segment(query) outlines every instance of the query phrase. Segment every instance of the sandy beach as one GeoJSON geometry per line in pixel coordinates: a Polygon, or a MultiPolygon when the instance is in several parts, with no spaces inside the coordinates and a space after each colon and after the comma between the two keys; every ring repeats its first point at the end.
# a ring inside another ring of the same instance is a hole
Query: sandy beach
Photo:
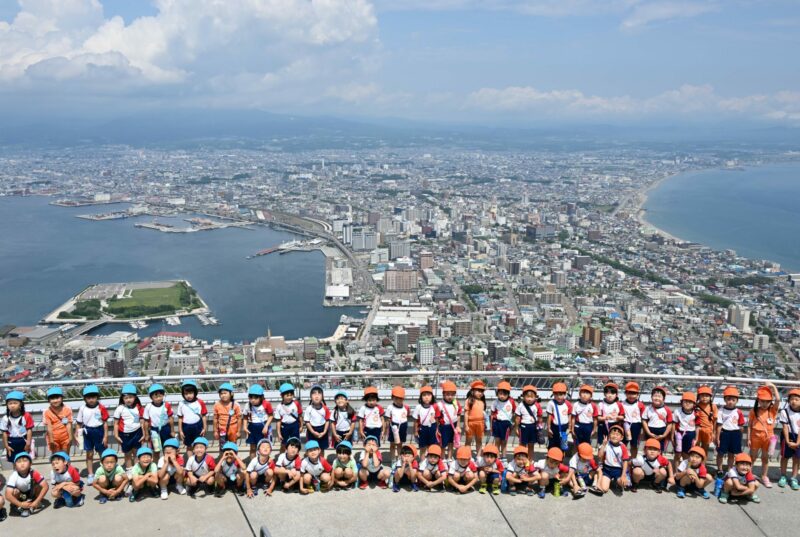
{"type": "Polygon", "coordinates": [[[680,243],[685,242],[691,242],[671,234],[660,228],[654,225],[646,219],[646,215],[647,211],[644,206],[647,201],[649,193],[661,185],[665,181],[679,174],[670,174],[659,179],[647,186],[641,189],[635,194],[636,198],[634,204],[636,208],[636,219],[643,228],[651,228],[655,233],[660,235],[667,239],[680,243]]]}

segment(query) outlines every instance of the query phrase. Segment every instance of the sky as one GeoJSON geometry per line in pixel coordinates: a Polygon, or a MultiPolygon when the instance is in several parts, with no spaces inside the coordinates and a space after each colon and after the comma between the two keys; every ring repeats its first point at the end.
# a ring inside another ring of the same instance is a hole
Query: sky
{"type": "Polygon", "coordinates": [[[49,117],[109,118],[124,114],[182,107],[247,110],[354,118],[387,118],[500,125],[735,122],[800,127],[800,1],[791,0],[0,0],[0,114],[45,121],[49,117]]]}

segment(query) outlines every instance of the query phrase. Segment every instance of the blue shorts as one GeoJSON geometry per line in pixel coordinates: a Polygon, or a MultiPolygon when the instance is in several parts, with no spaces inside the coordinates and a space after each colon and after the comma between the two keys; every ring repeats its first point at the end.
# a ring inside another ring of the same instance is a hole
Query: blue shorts
{"type": "Polygon", "coordinates": [[[93,451],[100,454],[108,447],[103,443],[104,431],[104,426],[99,426],[97,427],[84,427],[83,442],[84,451],[88,453],[93,451]]]}
{"type": "Polygon", "coordinates": [[[520,424],[519,433],[519,444],[526,446],[530,444],[535,444],[538,439],[537,425],[535,424],[520,424]]]}
{"type": "Polygon", "coordinates": [[[437,444],[437,426],[438,425],[434,424],[429,426],[419,426],[418,444],[420,448],[426,448],[431,445],[437,444]]]}
{"type": "Polygon", "coordinates": [[[294,437],[299,439],[300,436],[299,421],[294,421],[296,422],[286,424],[282,422],[279,424],[282,441],[282,445],[285,446],[288,440],[289,439],[294,437]]]}
{"type": "Polygon", "coordinates": [[[696,431],[687,431],[682,433],[680,444],[675,446],[677,451],[684,453],[688,453],[692,446],[696,438],[696,431]]]}
{"type": "Polygon", "coordinates": [[[194,440],[198,438],[201,433],[203,428],[203,424],[202,420],[192,424],[182,423],[182,430],[184,438],[184,446],[191,447],[194,440]]]}
{"type": "Polygon", "coordinates": [[[21,437],[14,437],[8,436],[8,442],[9,446],[13,449],[13,452],[7,452],[7,460],[12,463],[16,454],[25,451],[26,439],[21,437]]]}
{"type": "Polygon", "coordinates": [[[121,451],[124,453],[134,450],[138,450],[142,444],[143,432],[141,428],[137,430],[129,433],[121,432],[120,431],[119,436],[122,442],[121,447],[121,451]]]}
{"type": "Polygon", "coordinates": [[[722,430],[720,434],[720,441],[717,447],[717,452],[719,455],[730,454],[736,455],[742,452],[742,431],[738,430],[730,431],[726,430],[722,430]]]}
{"type": "MultiPolygon", "coordinates": [[[[651,427],[650,430],[651,435],[661,435],[665,433],[667,429],[666,425],[665,427],[651,427]]],[[[662,452],[666,449],[667,440],[666,438],[660,441],[662,452]]]]}
{"type": "Polygon", "coordinates": [[[597,442],[597,446],[601,446],[606,438],[608,437],[608,428],[612,425],[620,422],[611,422],[610,426],[608,422],[598,422],[597,433],[596,431],[597,442]]]}
{"type": "Polygon", "coordinates": [[[375,428],[364,427],[364,437],[363,441],[366,442],[366,437],[372,436],[376,438],[378,447],[380,447],[381,438],[382,432],[382,428],[379,427],[375,428]]]}
{"type": "Polygon", "coordinates": [[[257,445],[261,439],[267,438],[266,437],[263,432],[263,423],[248,423],[249,431],[246,441],[246,445],[257,445]]]}
{"type": "Polygon", "coordinates": [[[398,425],[398,434],[401,444],[406,443],[407,437],[408,422],[400,424],[390,424],[388,428],[388,432],[390,444],[394,444],[394,436],[392,430],[392,425],[398,425]]]}
{"type": "Polygon", "coordinates": [[[151,437],[153,434],[157,434],[161,441],[161,445],[172,437],[172,431],[170,425],[163,425],[160,427],[151,429],[151,437]]]}
{"type": "Polygon", "coordinates": [[[583,443],[587,443],[591,444],[591,440],[592,432],[594,425],[593,423],[575,423],[575,441],[576,445],[583,443]]]}
{"type": "Polygon", "coordinates": [[[338,431],[337,429],[336,433],[341,439],[341,441],[349,441],[352,443],[355,441],[353,440],[355,433],[356,429],[355,427],[351,433],[349,429],[344,431],[338,431]]]}
{"type": "Polygon", "coordinates": [[[604,465],[602,469],[603,475],[613,480],[622,477],[622,467],[611,467],[604,465]]]}
{"type": "Polygon", "coordinates": [[[630,445],[631,447],[638,448],[639,443],[639,439],[642,431],[642,422],[636,423],[630,423],[629,425],[631,440],[629,441],[626,439],[623,440],[626,445],[630,445]]]}
{"type": "MultiPolygon", "coordinates": [[[[330,434],[329,433],[319,438],[317,438],[312,435],[307,435],[307,440],[317,440],[322,450],[328,449],[330,446],[329,438],[330,434]]],[[[325,425],[320,426],[310,426],[315,432],[320,433],[325,429],[325,425]]]]}
{"type": "Polygon", "coordinates": [[[566,433],[568,428],[568,424],[563,424],[559,427],[557,423],[553,422],[551,426],[552,436],[548,440],[548,449],[555,447],[562,448],[562,433],[566,433]]]}
{"type": "MultiPolygon", "coordinates": [[[[790,448],[786,442],[783,436],[781,438],[781,453],[784,458],[800,458],[800,446],[795,449],[790,448]]],[[[792,442],[797,442],[798,435],[793,433],[789,433],[789,440],[792,442]]]]}
{"type": "Polygon", "coordinates": [[[512,422],[504,420],[492,420],[492,435],[493,437],[502,441],[507,441],[512,422]]]}
{"type": "Polygon", "coordinates": [[[440,440],[440,444],[443,448],[451,444],[453,444],[455,435],[454,425],[450,424],[440,424],[438,430],[440,440]]]}

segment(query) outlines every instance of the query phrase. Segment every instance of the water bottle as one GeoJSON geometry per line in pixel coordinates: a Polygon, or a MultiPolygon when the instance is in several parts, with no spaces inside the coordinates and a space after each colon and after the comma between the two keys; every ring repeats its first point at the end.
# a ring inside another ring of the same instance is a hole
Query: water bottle
{"type": "Polygon", "coordinates": [[[554,493],[553,491],[554,496],[559,497],[561,496],[561,485],[560,481],[556,480],[554,484],[554,493]]]}
{"type": "Polygon", "coordinates": [[[675,436],[674,449],[675,453],[680,453],[682,452],[682,448],[683,432],[681,431],[677,431],[675,432],[675,436]]]}
{"type": "Polygon", "coordinates": [[[768,457],[772,458],[775,455],[778,442],[778,438],[777,436],[773,434],[770,438],[769,446],[768,451],[768,457]]]}
{"type": "Polygon", "coordinates": [[[715,481],[714,494],[715,497],[719,497],[721,495],[723,488],[724,480],[721,473],[718,473],[715,481]]]}
{"type": "Polygon", "coordinates": [[[578,477],[578,479],[577,480],[580,488],[583,489],[587,488],[585,480],[584,481],[583,477],[578,477]]]}

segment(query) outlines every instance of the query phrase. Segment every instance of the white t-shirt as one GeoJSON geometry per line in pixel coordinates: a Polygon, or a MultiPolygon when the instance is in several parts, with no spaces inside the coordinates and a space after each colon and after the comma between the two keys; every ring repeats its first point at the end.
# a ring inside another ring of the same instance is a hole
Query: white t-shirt
{"type": "Polygon", "coordinates": [[[566,427],[569,423],[570,416],[572,412],[572,404],[568,401],[564,401],[564,403],[558,404],[553,400],[551,400],[547,403],[546,410],[547,414],[553,416],[552,423],[558,425],[560,421],[561,426],[566,427]]]}
{"type": "Polygon", "coordinates": [[[740,430],[747,423],[744,414],[738,408],[730,409],[724,407],[720,407],[718,413],[717,423],[722,425],[722,430],[729,431],[735,431],[740,430]]]}
{"type": "Polygon", "coordinates": [[[247,467],[247,472],[250,473],[254,472],[260,475],[264,475],[267,471],[275,468],[275,463],[272,459],[268,457],[267,461],[263,463],[259,461],[259,457],[257,454],[249,463],[247,467]]]}
{"type": "Polygon", "coordinates": [[[470,459],[470,462],[466,466],[462,466],[457,459],[453,459],[450,463],[448,471],[449,475],[453,475],[456,473],[462,474],[467,471],[476,472],[477,468],[473,460],[470,459]]]}
{"type": "Polygon", "coordinates": [[[114,419],[119,420],[119,431],[125,433],[131,433],[141,429],[141,420],[144,410],[141,406],[132,408],[130,408],[124,405],[118,405],[113,414],[114,419]]]}
{"type": "Polygon", "coordinates": [[[169,423],[169,419],[173,414],[171,404],[164,402],[159,406],[157,406],[152,403],[147,404],[144,409],[143,419],[149,422],[152,428],[157,429],[167,425],[169,423]]]}
{"type": "Polygon", "coordinates": [[[84,426],[93,428],[102,427],[109,417],[109,414],[105,406],[99,404],[92,408],[91,408],[84,404],[80,408],[75,416],[75,422],[84,426]]]}
{"type": "Polygon", "coordinates": [[[265,401],[260,405],[253,406],[249,402],[242,406],[242,415],[246,421],[252,424],[261,424],[266,423],[270,416],[274,415],[274,410],[270,403],[265,401]]]}
{"type": "Polygon", "coordinates": [[[501,401],[498,399],[494,400],[491,405],[490,410],[495,421],[513,421],[517,405],[513,399],[509,398],[505,401],[501,401]]]}
{"type": "Polygon", "coordinates": [[[584,403],[580,401],[576,401],[573,405],[572,415],[575,415],[576,423],[583,424],[592,424],[599,413],[598,407],[592,402],[584,403]]]}
{"type": "Polygon", "coordinates": [[[279,455],[276,461],[276,466],[285,469],[290,469],[294,468],[299,469],[302,460],[299,454],[290,460],[285,452],[279,455]]]}
{"type": "Polygon", "coordinates": [[[177,412],[177,416],[182,418],[184,424],[191,425],[200,422],[207,414],[207,409],[205,404],[202,400],[196,399],[191,402],[184,400],[179,401],[177,412]]]}
{"type": "Polygon", "coordinates": [[[624,412],[624,421],[628,423],[642,423],[642,416],[645,411],[645,406],[641,401],[637,400],[631,403],[626,400],[622,400],[622,405],[624,412]]]}
{"type": "Polygon", "coordinates": [[[382,418],[384,411],[380,405],[377,405],[371,408],[364,405],[358,410],[358,417],[364,421],[365,428],[379,428],[383,426],[382,418]]]}
{"type": "Polygon", "coordinates": [[[574,470],[576,474],[585,475],[597,469],[598,465],[594,458],[587,460],[582,459],[576,452],[570,459],[569,463],[569,467],[574,470]]]}
{"type": "Polygon", "coordinates": [[[520,402],[517,406],[515,411],[515,415],[520,417],[520,423],[524,425],[530,425],[538,422],[542,415],[542,408],[538,402],[534,402],[534,404],[526,406],[524,402],[520,402]]]}
{"type": "Polygon", "coordinates": [[[623,462],[629,460],[630,456],[626,446],[622,444],[615,446],[608,442],[605,449],[605,454],[603,462],[603,466],[618,468],[622,468],[623,462]]]}
{"type": "Polygon", "coordinates": [[[227,477],[230,480],[234,479],[238,474],[239,470],[243,468],[242,463],[237,459],[232,463],[228,463],[227,461],[223,460],[219,463],[221,467],[221,473],[227,477]]]}
{"type": "Polygon", "coordinates": [[[659,428],[666,427],[668,424],[673,422],[673,417],[672,412],[667,406],[662,406],[657,408],[651,405],[646,408],[642,418],[647,421],[648,426],[651,428],[659,428]]]}
{"type": "Polygon", "coordinates": [[[319,478],[322,473],[330,473],[333,469],[326,459],[319,457],[316,462],[311,461],[308,457],[305,457],[301,463],[300,469],[301,473],[312,475],[315,478],[319,478]]]}
{"type": "Polygon", "coordinates": [[[790,433],[797,435],[800,431],[800,412],[792,410],[789,406],[779,412],[779,421],[787,427],[790,433]]]}
{"type": "Polygon", "coordinates": [[[426,470],[430,472],[432,476],[436,476],[441,474],[447,472],[447,466],[444,461],[440,458],[436,464],[431,464],[426,457],[419,464],[419,470],[424,472],[426,470]]]}
{"type": "Polygon", "coordinates": [[[23,438],[27,435],[27,431],[34,428],[34,422],[30,413],[25,412],[25,413],[16,418],[5,415],[0,418],[0,432],[8,432],[10,437],[15,438],[23,438]]]}
{"type": "Polygon", "coordinates": [[[189,456],[185,463],[185,469],[197,477],[200,477],[207,474],[215,469],[215,459],[210,455],[207,454],[198,460],[194,455],[189,456]]]}
{"type": "Polygon", "coordinates": [[[81,482],[80,473],[76,468],[71,465],[67,465],[66,470],[62,473],[57,473],[53,470],[51,470],[50,484],[53,485],[66,482],[79,483],[81,482]]]}
{"type": "Polygon", "coordinates": [[[620,414],[624,414],[624,410],[621,403],[617,400],[610,403],[604,399],[597,405],[601,416],[608,417],[608,426],[612,425],[616,420],[620,414]]]}
{"type": "Polygon", "coordinates": [[[443,400],[439,401],[436,404],[439,409],[441,423],[447,425],[457,425],[459,417],[463,414],[464,410],[458,401],[454,399],[450,404],[443,400]]]}
{"type": "Polygon", "coordinates": [[[21,476],[15,471],[11,474],[6,482],[6,487],[18,490],[22,493],[27,493],[31,491],[34,483],[39,484],[43,482],[44,478],[38,471],[31,469],[26,477],[21,476]]]}
{"type": "Polygon", "coordinates": [[[674,421],[677,425],[678,430],[682,432],[690,432],[696,430],[696,413],[692,412],[687,415],[682,408],[679,408],[673,413],[674,421]]]}
{"type": "Polygon", "coordinates": [[[659,469],[663,467],[667,467],[669,464],[668,460],[662,455],[658,455],[655,460],[650,460],[642,455],[639,455],[631,461],[632,466],[635,467],[641,468],[645,475],[648,476],[652,475],[659,469]]]}
{"type": "Polygon", "coordinates": [[[483,469],[486,467],[490,467],[486,471],[490,472],[501,473],[504,471],[504,466],[501,460],[498,458],[489,466],[482,456],[477,459],[476,464],[477,469],[483,469]]]}
{"type": "Polygon", "coordinates": [[[286,405],[282,403],[275,406],[274,415],[274,419],[282,422],[282,424],[287,425],[292,424],[298,421],[300,416],[302,413],[302,408],[299,402],[294,399],[290,404],[286,405]]]}
{"type": "Polygon", "coordinates": [[[426,407],[419,403],[414,409],[412,413],[412,418],[418,421],[420,426],[430,426],[435,424],[438,421],[437,408],[433,405],[426,407]]]}
{"type": "Polygon", "coordinates": [[[410,410],[408,405],[403,405],[398,407],[391,403],[384,411],[384,417],[390,420],[391,424],[396,425],[400,425],[407,422],[410,414],[410,410]]]}
{"type": "Polygon", "coordinates": [[[321,405],[320,408],[315,408],[313,404],[309,404],[304,411],[304,421],[311,426],[316,427],[324,426],[330,418],[330,411],[326,405],[321,405]]]}
{"type": "Polygon", "coordinates": [[[534,464],[530,463],[526,466],[519,466],[513,458],[507,465],[507,470],[511,472],[520,476],[526,476],[533,475],[537,470],[534,464]]]}
{"type": "Polygon", "coordinates": [[[349,417],[347,409],[341,410],[337,408],[331,413],[331,421],[334,422],[336,431],[340,433],[348,433],[353,422],[357,420],[357,414],[354,413],[352,419],[349,417]]]}
{"type": "MultiPolygon", "coordinates": [[[[177,469],[174,465],[170,464],[167,468],[167,473],[170,475],[174,475],[177,469]]],[[[176,457],[177,464],[182,467],[185,466],[183,456],[178,454],[176,457]]],[[[163,456],[158,459],[157,468],[162,469],[165,464],[165,459],[163,456]]],[[[190,458],[194,458],[193,456],[190,458]]]]}

